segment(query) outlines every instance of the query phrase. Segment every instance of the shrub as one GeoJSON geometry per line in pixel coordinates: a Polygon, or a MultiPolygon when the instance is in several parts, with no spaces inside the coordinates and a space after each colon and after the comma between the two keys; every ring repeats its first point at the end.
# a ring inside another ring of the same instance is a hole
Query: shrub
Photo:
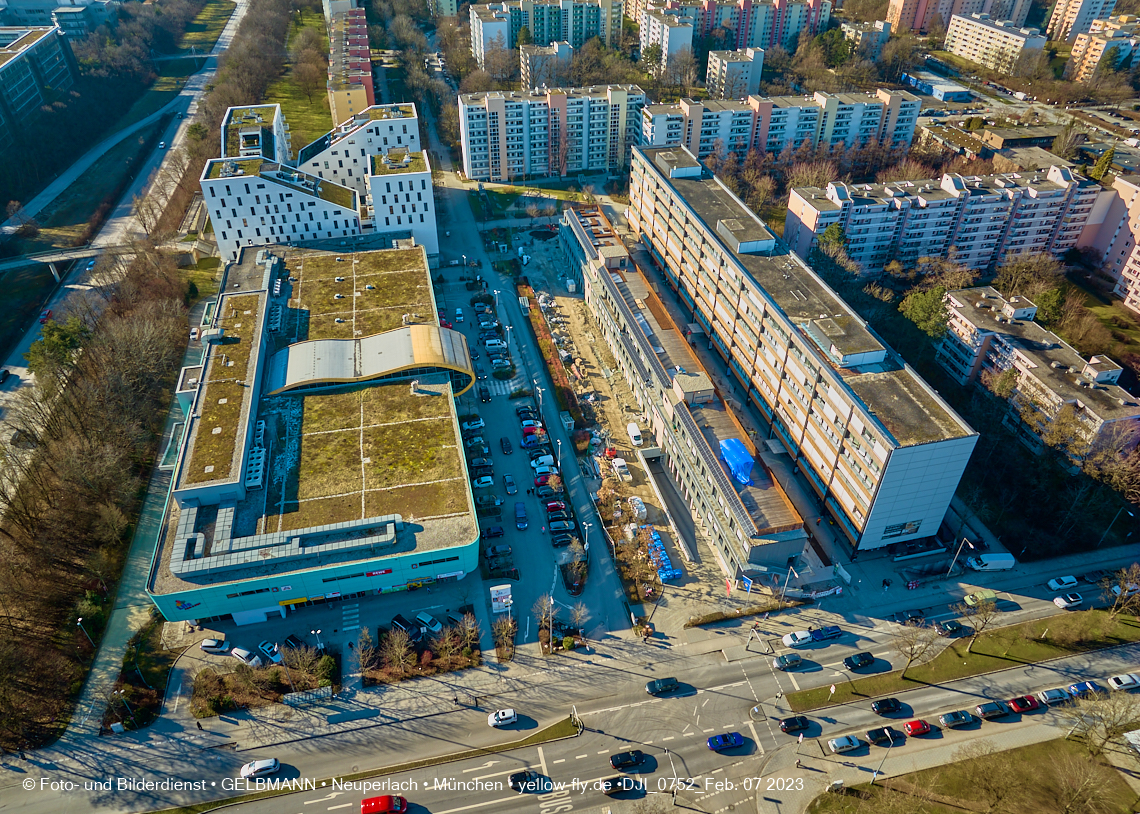
{"type": "Polygon", "coordinates": [[[569,650],[574,649],[575,642],[572,636],[564,636],[562,643],[564,649],[569,650]]]}
{"type": "Polygon", "coordinates": [[[322,686],[326,686],[330,685],[337,671],[337,667],[335,659],[330,655],[325,655],[319,661],[316,668],[316,674],[322,686]],[[326,680],[329,684],[325,684],[326,680]]]}

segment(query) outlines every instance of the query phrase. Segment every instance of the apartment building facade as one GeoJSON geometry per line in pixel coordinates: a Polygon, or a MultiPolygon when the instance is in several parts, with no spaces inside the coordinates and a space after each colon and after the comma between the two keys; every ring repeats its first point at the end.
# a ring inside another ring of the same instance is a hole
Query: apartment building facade
{"type": "Polygon", "coordinates": [[[637,148],[633,152],[628,220],[664,276],[710,344],[725,361],[743,396],[770,424],[772,437],[784,447],[823,505],[857,551],[935,535],[975,443],[977,434],[797,257],[789,252],[751,211],[684,148],[637,148]]]}
{"type": "Polygon", "coordinates": [[[1113,294],[1121,298],[1122,305],[1140,315],[1140,202],[1140,174],[1116,175],[1111,190],[1099,200],[1090,219],[1090,223],[1079,243],[1079,247],[1094,250],[1101,259],[1100,271],[1114,280],[1113,294]]]}
{"type": "Polygon", "coordinates": [[[680,52],[693,52],[693,35],[694,27],[692,21],[669,11],[651,11],[645,15],[645,25],[640,28],[640,53],[646,55],[651,47],[656,46],[661,50],[657,69],[663,71],[680,52]]]}
{"type": "Polygon", "coordinates": [[[436,18],[445,17],[456,17],[458,13],[458,5],[457,0],[428,0],[428,10],[430,15],[436,18]]]}
{"type": "Polygon", "coordinates": [[[819,237],[830,224],[838,224],[844,231],[848,255],[865,271],[877,271],[894,258],[908,264],[922,257],[946,257],[970,268],[983,269],[991,267],[1009,253],[1051,253],[1059,255],[1076,246],[1100,193],[1098,185],[1065,167],[1054,166],[1043,172],[981,176],[944,175],[941,180],[890,183],[885,185],[832,183],[826,188],[795,188],[790,195],[784,238],[800,258],[808,258],[819,237]]]}
{"type": "Polygon", "coordinates": [[[597,87],[518,92],[496,91],[459,95],[460,130],[464,175],[473,180],[505,181],[526,176],[560,176],[581,172],[611,172],[628,165],[630,147],[640,139],[641,111],[647,101],[644,91],[636,85],[610,85],[597,87]]]}
{"type": "Polygon", "coordinates": [[[975,13],[989,14],[990,19],[1008,21],[1015,27],[1023,27],[1031,6],[1031,0],[889,0],[887,19],[895,32],[907,30],[926,32],[936,18],[941,20],[943,26],[948,26],[953,15],[968,16],[975,13]]]}
{"type": "Polygon", "coordinates": [[[1093,20],[1088,33],[1083,33],[1076,36],[1071,55],[1065,66],[1064,77],[1073,81],[1084,82],[1090,81],[1103,66],[1107,70],[1132,71],[1140,61],[1140,19],[1131,15],[1121,15],[1112,18],[1093,20]]]}
{"type": "Polygon", "coordinates": [[[842,22],[840,28],[846,40],[851,43],[851,47],[854,53],[863,58],[877,61],[881,56],[883,48],[889,39],[891,28],[890,22],[881,20],[864,22],[842,22]]]}
{"type": "Polygon", "coordinates": [[[1019,58],[1025,53],[1044,50],[1046,39],[1036,28],[1019,28],[1008,22],[992,20],[986,13],[976,13],[968,16],[956,15],[952,17],[945,38],[944,47],[948,52],[997,71],[1010,72],[1019,58]]]}
{"type": "Polygon", "coordinates": [[[472,54],[480,68],[484,67],[487,50],[494,47],[515,48],[519,31],[525,26],[530,32],[533,44],[543,46],[556,42],[569,42],[573,48],[579,48],[588,40],[598,36],[607,47],[616,47],[620,35],[624,0],[505,0],[503,2],[470,6],[469,12],[472,54]]]}
{"type": "Polygon", "coordinates": [[[556,42],[548,46],[526,45],[519,46],[520,58],[520,75],[523,89],[533,89],[545,86],[550,87],[564,87],[569,79],[569,72],[574,50],[569,42],[556,42]]]}
{"type": "Polygon", "coordinates": [[[876,143],[889,147],[910,146],[921,107],[921,99],[907,92],[881,89],[872,94],[830,94],[819,92],[810,97],[768,97],[751,96],[743,102],[682,100],[676,105],[647,105],[642,113],[641,144],[648,146],[682,145],[701,158],[711,154],[719,143],[740,154],[754,148],[776,153],[788,146],[798,147],[804,143],[853,146],[876,143]]]}
{"type": "Polygon", "coordinates": [[[302,148],[298,153],[297,166],[311,175],[353,189],[362,196],[368,192],[368,179],[371,173],[372,158],[397,153],[417,153],[421,151],[417,110],[412,102],[374,106],[350,118],[328,133],[302,148]]]}
{"type": "Polygon", "coordinates": [[[759,93],[764,55],[763,49],[747,48],[739,51],[710,51],[708,55],[708,66],[706,74],[706,86],[712,98],[721,99],[742,99],[759,93]]]}
{"type": "Polygon", "coordinates": [[[365,9],[353,9],[335,14],[329,29],[330,45],[330,58],[328,70],[328,95],[334,126],[375,105],[375,96],[365,9]]]}
{"type": "Polygon", "coordinates": [[[1014,370],[1014,383],[1009,396],[1009,410],[1002,422],[1033,450],[1043,449],[1042,437],[1060,421],[1073,440],[1062,449],[1076,462],[1092,452],[1106,447],[1122,451],[1132,448],[1140,434],[1140,402],[1117,383],[1123,368],[1107,356],[1095,355],[1086,359],[1067,343],[1035,322],[1037,306],[1023,297],[1006,298],[995,289],[989,286],[948,291],[945,298],[949,318],[947,331],[936,350],[936,361],[962,385],[976,383],[982,375],[997,376],[1014,370]]]}
{"type": "Polygon", "coordinates": [[[711,35],[717,29],[732,32],[734,49],[757,48],[764,49],[779,45],[794,51],[801,32],[806,30],[813,34],[826,30],[833,6],[830,0],[737,0],[733,2],[718,2],[714,0],[644,0],[637,2],[631,0],[628,14],[644,31],[650,13],[665,13],[693,22],[693,37],[698,40],[711,35]]]}
{"type": "Polygon", "coordinates": [[[0,151],[12,146],[21,130],[42,108],[74,85],[78,72],[74,57],[64,34],[57,26],[39,27],[0,27],[0,151]]]}
{"type": "Polygon", "coordinates": [[[1089,32],[1095,20],[1109,18],[1115,7],[1116,0],[1058,0],[1052,11],[1046,31],[1050,40],[1074,42],[1078,35],[1089,32]]]}

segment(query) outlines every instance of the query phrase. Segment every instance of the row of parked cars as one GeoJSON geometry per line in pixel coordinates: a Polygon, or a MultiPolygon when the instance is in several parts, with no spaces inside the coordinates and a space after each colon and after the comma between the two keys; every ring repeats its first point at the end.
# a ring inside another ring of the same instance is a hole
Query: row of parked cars
{"type": "MultiPolygon", "coordinates": [[[[271,664],[279,664],[283,661],[282,651],[277,643],[267,640],[260,643],[255,652],[244,648],[232,647],[226,639],[208,638],[200,641],[200,649],[205,653],[217,655],[229,655],[250,666],[257,668],[271,664]]],[[[299,639],[291,634],[285,640],[286,646],[293,648],[303,647],[304,643],[299,639]]]]}

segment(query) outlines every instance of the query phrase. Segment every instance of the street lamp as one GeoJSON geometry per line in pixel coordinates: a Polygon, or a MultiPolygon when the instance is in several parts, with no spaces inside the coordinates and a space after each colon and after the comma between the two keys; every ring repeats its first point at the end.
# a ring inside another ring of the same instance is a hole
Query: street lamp
{"type": "Polygon", "coordinates": [[[540,415],[542,412],[542,395],[543,389],[537,383],[537,378],[532,378],[532,382],[535,394],[538,400],[539,409],[540,415]]]}
{"type": "Polygon", "coordinates": [[[967,537],[963,537],[962,541],[959,546],[947,572],[948,577],[954,567],[964,545],[969,545],[971,549],[974,549],[974,545],[968,541],[967,537]]]}
{"type": "Polygon", "coordinates": [[[790,579],[791,575],[794,574],[799,578],[798,573],[794,571],[794,569],[789,566],[789,570],[785,580],[785,582],[781,592],[780,599],[780,603],[782,607],[782,605],[790,579]]]}
{"type": "MultiPolygon", "coordinates": [[[[1118,511],[1099,540],[1095,547],[1098,548],[1107,536],[1112,527],[1122,512],[1126,512],[1131,517],[1135,518],[1135,515],[1130,511],[1126,510],[1123,505],[1118,511]]],[[[1127,536],[1131,536],[1132,532],[1129,532],[1127,536]]]]}
{"type": "Polygon", "coordinates": [[[499,300],[500,290],[496,289],[497,290],[493,290],[494,297],[496,309],[498,309],[499,305],[499,300]]]}
{"type": "Polygon", "coordinates": [[[314,629],[316,630],[311,630],[311,634],[316,636],[318,643],[318,650],[324,651],[324,646],[320,639],[321,629],[314,629]]]}
{"type": "Polygon", "coordinates": [[[462,255],[463,261],[463,267],[466,269],[468,265],[467,259],[467,255],[463,254],[465,255],[462,255]]]}
{"type": "Polygon", "coordinates": [[[139,729],[137,721],[127,701],[124,690],[118,690],[114,693],[119,696],[131,717],[136,729],[139,729]]]}
{"type": "Polygon", "coordinates": [[[888,746],[883,758],[878,767],[874,772],[871,781],[871,785],[874,785],[877,778],[881,772],[886,759],[889,755],[889,751],[893,746],[894,741],[892,737],[890,737],[890,733],[888,730],[888,746]]]}
{"type": "Polygon", "coordinates": [[[95,645],[93,640],[82,624],[83,618],[79,617],[77,620],[77,626],[82,630],[94,649],[95,645]]]}
{"type": "Polygon", "coordinates": [[[560,457],[561,443],[562,443],[561,439],[556,439],[557,446],[556,451],[556,457],[558,465],[561,470],[561,462],[560,457]]]}

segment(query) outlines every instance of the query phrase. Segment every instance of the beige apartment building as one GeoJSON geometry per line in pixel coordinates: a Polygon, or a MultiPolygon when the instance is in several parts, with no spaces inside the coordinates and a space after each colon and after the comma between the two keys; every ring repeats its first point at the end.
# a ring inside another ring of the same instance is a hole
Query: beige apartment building
{"type": "Polygon", "coordinates": [[[1103,63],[1110,70],[1131,71],[1140,61],[1140,21],[1136,16],[1122,15],[1106,19],[1093,20],[1089,32],[1077,35],[1071,55],[1065,66],[1065,78],[1079,82],[1087,82],[1094,76],[1103,63]]]}
{"type": "Polygon", "coordinates": [[[628,221],[686,310],[692,314],[694,341],[705,341],[724,359],[738,387],[738,397],[755,406],[770,424],[770,437],[787,451],[829,514],[858,551],[936,534],[978,435],[804,263],[776,239],[761,220],[685,148],[633,148],[628,221]]]}
{"type": "Polygon", "coordinates": [[[1110,18],[1117,0],[1059,0],[1054,7],[1046,30],[1050,40],[1074,42],[1078,34],[1089,33],[1094,20],[1110,18]]]}
{"type": "Polygon", "coordinates": [[[940,19],[944,27],[949,25],[952,17],[956,15],[967,16],[976,13],[988,14],[992,19],[1009,21],[1018,28],[1024,24],[1031,6],[1031,0],[890,0],[887,17],[893,31],[927,31],[934,19],[940,19]]]}
{"type": "Polygon", "coordinates": [[[894,258],[909,264],[921,257],[946,257],[969,268],[986,269],[1011,252],[1060,254],[1076,246],[1100,192],[1100,186],[1065,167],[1053,166],[1046,171],[979,176],[945,175],[940,179],[882,184],[829,184],[827,188],[795,188],[790,195],[784,238],[799,257],[808,258],[819,237],[830,224],[837,224],[844,230],[848,255],[865,271],[879,270],[894,258]]]}
{"type": "Polygon", "coordinates": [[[1113,293],[1121,298],[1123,305],[1136,313],[1140,313],[1140,244],[1140,175],[1121,175],[1114,178],[1112,189],[1099,200],[1079,244],[1080,248],[1092,248],[1101,257],[1101,271],[1114,279],[1113,293]]]}
{"type": "Polygon", "coordinates": [[[706,85],[712,98],[742,99],[750,95],[759,93],[764,56],[763,50],[750,48],[737,51],[709,51],[706,76],[706,85]]]}
{"type": "Polygon", "coordinates": [[[1032,449],[1039,450],[1044,446],[1041,439],[1058,420],[1065,421],[1076,441],[1065,450],[1075,461],[1106,445],[1123,450],[1134,446],[1140,430],[1140,402],[1117,384],[1123,368],[1107,356],[1097,355],[1085,359],[1075,349],[1034,321],[1037,305],[1023,297],[1004,298],[996,289],[988,286],[947,292],[946,303],[949,315],[948,329],[937,349],[936,360],[962,385],[977,381],[984,374],[995,376],[1014,370],[1015,383],[1009,398],[1010,409],[1002,422],[1032,449]]]}
{"type": "Polygon", "coordinates": [[[1045,48],[1046,38],[1035,28],[1019,28],[1008,22],[992,20],[987,14],[974,13],[968,16],[955,15],[950,21],[944,43],[945,50],[963,58],[997,71],[1010,71],[1021,56],[1026,52],[1040,51],[1045,48]]]}

